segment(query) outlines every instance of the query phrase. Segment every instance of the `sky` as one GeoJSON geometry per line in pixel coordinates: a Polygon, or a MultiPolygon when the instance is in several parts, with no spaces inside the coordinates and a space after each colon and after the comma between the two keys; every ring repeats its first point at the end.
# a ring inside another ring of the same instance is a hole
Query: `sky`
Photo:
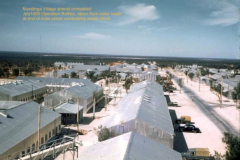
{"type": "Polygon", "coordinates": [[[238,0],[147,0],[143,1],[139,0],[0,0],[0,51],[46,52],[51,53],[111,54],[116,55],[156,56],[185,57],[216,58],[240,59],[239,44],[239,4],[238,0]],[[61,7],[72,7],[76,8],[85,7],[91,7],[91,12],[116,12],[121,13],[121,16],[111,16],[109,21],[23,21],[23,7],[52,7],[56,8],[61,7]]]}

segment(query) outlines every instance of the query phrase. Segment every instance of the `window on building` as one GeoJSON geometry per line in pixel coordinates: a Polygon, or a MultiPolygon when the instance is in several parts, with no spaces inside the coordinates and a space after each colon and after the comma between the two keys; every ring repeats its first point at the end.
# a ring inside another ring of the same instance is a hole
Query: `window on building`
{"type": "Polygon", "coordinates": [[[44,137],[42,137],[41,140],[41,144],[45,143],[44,142],[44,137]]]}
{"type": "Polygon", "coordinates": [[[32,144],[32,150],[34,153],[35,149],[35,144],[32,144]]]}
{"type": "Polygon", "coordinates": [[[56,135],[58,131],[57,128],[58,127],[55,127],[55,131],[56,135]]]}
{"type": "Polygon", "coordinates": [[[61,129],[61,125],[59,125],[59,132],[61,129]]]}
{"type": "Polygon", "coordinates": [[[48,135],[46,133],[45,138],[45,143],[48,139],[48,135]]]}
{"type": "Polygon", "coordinates": [[[38,140],[36,143],[36,149],[38,149],[38,140]]]}
{"type": "Polygon", "coordinates": [[[22,157],[26,156],[25,155],[25,151],[22,151],[22,157]]]}
{"type": "Polygon", "coordinates": [[[19,159],[19,155],[16,155],[15,159],[19,159]]]}
{"type": "Polygon", "coordinates": [[[30,153],[30,147],[27,148],[27,153],[30,153]]]}
{"type": "Polygon", "coordinates": [[[49,140],[51,137],[51,130],[49,133],[49,140]]]}
{"type": "Polygon", "coordinates": [[[52,131],[52,135],[56,134],[54,132],[54,128],[52,131]]]}

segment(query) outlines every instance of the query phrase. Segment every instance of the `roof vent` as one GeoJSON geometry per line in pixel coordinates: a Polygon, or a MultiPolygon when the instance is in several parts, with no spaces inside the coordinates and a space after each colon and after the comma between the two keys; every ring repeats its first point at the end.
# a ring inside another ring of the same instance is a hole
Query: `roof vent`
{"type": "Polygon", "coordinates": [[[0,115],[1,115],[7,118],[8,116],[8,114],[4,111],[0,111],[0,115]]]}

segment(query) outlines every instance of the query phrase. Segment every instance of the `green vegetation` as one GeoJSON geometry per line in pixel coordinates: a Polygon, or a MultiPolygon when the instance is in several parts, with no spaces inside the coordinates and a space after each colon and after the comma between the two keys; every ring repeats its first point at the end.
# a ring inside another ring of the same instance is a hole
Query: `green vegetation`
{"type": "Polygon", "coordinates": [[[79,76],[75,73],[77,72],[71,72],[70,77],[73,78],[79,78],[79,76]]]}
{"type": "Polygon", "coordinates": [[[92,79],[90,80],[95,83],[97,80],[97,76],[93,75],[96,73],[94,71],[90,71],[85,73],[88,79],[92,79]]]}
{"type": "Polygon", "coordinates": [[[62,78],[69,78],[69,75],[65,73],[64,74],[63,76],[62,74],[62,78]]]}
{"type": "Polygon", "coordinates": [[[232,91],[232,96],[233,102],[234,100],[236,104],[236,108],[238,108],[238,103],[240,100],[240,82],[239,82],[236,87],[235,86],[233,93],[232,91]]]}
{"type": "Polygon", "coordinates": [[[130,79],[128,76],[125,80],[125,84],[122,85],[125,87],[127,93],[128,93],[128,89],[129,90],[131,85],[133,84],[133,80],[131,76],[130,79]]]}
{"type": "Polygon", "coordinates": [[[203,76],[209,75],[209,69],[206,69],[200,68],[201,74],[203,76]]]}
{"type": "Polygon", "coordinates": [[[105,127],[101,129],[98,133],[98,139],[100,142],[111,138],[115,136],[115,133],[113,132],[111,132],[105,127]]]}
{"type": "Polygon", "coordinates": [[[15,76],[19,76],[19,69],[17,68],[13,68],[12,71],[12,75],[15,76]]]}
{"type": "Polygon", "coordinates": [[[156,77],[156,82],[160,84],[162,84],[161,81],[161,77],[162,76],[158,75],[156,77]]]}
{"type": "Polygon", "coordinates": [[[195,74],[191,72],[187,74],[189,75],[188,76],[191,80],[192,82],[194,75],[195,74]]]}
{"type": "Polygon", "coordinates": [[[222,155],[219,153],[215,151],[215,155],[211,158],[214,160],[239,160],[240,158],[240,141],[239,137],[233,135],[229,133],[224,133],[224,137],[222,139],[223,142],[226,143],[227,147],[226,145],[226,153],[223,155],[222,155]]]}
{"type": "Polygon", "coordinates": [[[210,85],[211,89],[213,92],[218,98],[220,105],[221,108],[222,104],[222,98],[221,93],[222,95],[223,87],[221,85],[221,84],[216,85],[218,86],[213,86],[210,81],[210,85]]]}

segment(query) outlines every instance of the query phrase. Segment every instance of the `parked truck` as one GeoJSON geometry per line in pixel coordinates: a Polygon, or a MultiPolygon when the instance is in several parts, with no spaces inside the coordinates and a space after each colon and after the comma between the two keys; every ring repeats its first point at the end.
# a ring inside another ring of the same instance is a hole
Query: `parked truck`
{"type": "Polygon", "coordinates": [[[193,124],[193,122],[191,122],[191,117],[189,116],[181,116],[178,120],[177,118],[175,122],[178,124],[193,124]]]}
{"type": "Polygon", "coordinates": [[[189,148],[188,152],[181,153],[182,157],[183,160],[210,160],[210,153],[208,148],[189,148]]]}

